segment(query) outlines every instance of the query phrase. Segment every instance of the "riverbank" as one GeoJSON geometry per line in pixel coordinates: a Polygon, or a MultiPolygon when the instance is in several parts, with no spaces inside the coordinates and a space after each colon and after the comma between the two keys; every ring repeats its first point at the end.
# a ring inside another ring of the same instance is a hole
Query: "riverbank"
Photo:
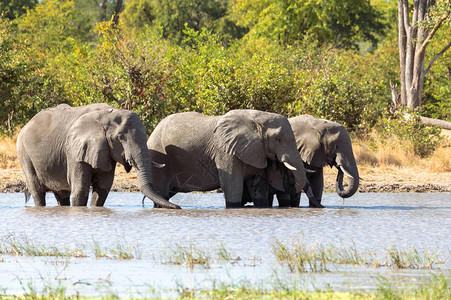
{"type": "MultiPolygon", "coordinates": [[[[361,165],[359,169],[361,179],[359,188],[359,192],[451,192],[451,172],[435,172],[431,171],[426,168],[410,167],[397,167],[393,166],[375,167],[361,165]]],[[[0,169],[0,192],[4,193],[19,192],[23,192],[25,187],[24,178],[21,169],[0,169]]],[[[139,192],[138,183],[134,170],[127,174],[120,165],[117,169],[112,191],[119,192],[139,192]]],[[[324,168],[325,176],[325,192],[333,192],[335,189],[336,169],[324,168]]]]}
{"type": "MultiPolygon", "coordinates": [[[[359,188],[359,192],[451,192],[451,131],[443,130],[442,134],[445,139],[443,146],[437,149],[432,156],[425,158],[420,158],[414,155],[411,150],[407,149],[394,142],[378,145],[376,150],[366,140],[353,140],[353,149],[357,161],[361,179],[359,188]]],[[[16,140],[12,138],[0,138],[0,192],[4,193],[13,192],[23,192],[25,187],[24,178],[17,157],[15,148],[16,140]]],[[[133,168],[130,173],[126,173],[123,167],[118,165],[112,191],[121,192],[139,192],[138,183],[133,168]]],[[[334,192],[337,169],[324,168],[325,184],[324,188],[325,192],[334,192]]]]}

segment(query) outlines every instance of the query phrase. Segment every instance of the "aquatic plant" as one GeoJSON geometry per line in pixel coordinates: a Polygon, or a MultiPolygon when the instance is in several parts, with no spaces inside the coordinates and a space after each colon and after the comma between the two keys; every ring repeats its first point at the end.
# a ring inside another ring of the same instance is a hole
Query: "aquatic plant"
{"type": "Polygon", "coordinates": [[[86,257],[86,256],[81,248],[77,249],[71,249],[67,247],[65,249],[61,249],[55,246],[47,246],[37,242],[33,241],[26,236],[20,239],[13,235],[8,235],[4,240],[0,241],[0,253],[5,254],[17,256],[43,256],[66,257],[86,257]]]}
{"type": "Polygon", "coordinates": [[[397,282],[390,282],[387,278],[380,277],[376,295],[377,298],[386,299],[451,299],[451,291],[447,277],[443,275],[432,275],[431,279],[426,283],[422,283],[417,286],[409,285],[397,282]]]}
{"type": "Polygon", "coordinates": [[[205,268],[209,268],[211,263],[213,260],[209,252],[205,250],[200,249],[191,242],[188,246],[184,246],[180,244],[175,244],[174,249],[162,257],[163,263],[168,264],[181,265],[185,265],[191,268],[197,265],[205,268]]]}
{"type": "Polygon", "coordinates": [[[309,291],[304,288],[300,288],[299,282],[288,283],[276,280],[269,286],[263,284],[253,283],[247,280],[242,280],[235,283],[214,282],[210,288],[190,289],[185,289],[179,288],[179,297],[187,299],[198,299],[202,298],[215,299],[309,299],[313,300],[318,299],[393,299],[401,300],[406,299],[450,299],[451,295],[451,289],[449,288],[448,279],[442,275],[433,275],[430,281],[419,285],[405,285],[398,282],[392,282],[382,277],[379,280],[378,289],[374,292],[362,291],[342,292],[334,291],[330,288],[321,290],[309,291]]]}
{"type": "Polygon", "coordinates": [[[224,262],[228,262],[235,263],[241,260],[242,259],[238,256],[234,257],[231,252],[227,250],[223,244],[220,244],[216,252],[218,261],[224,262]]]}
{"type": "Polygon", "coordinates": [[[290,272],[300,273],[311,272],[321,272],[328,271],[328,268],[337,264],[347,264],[364,265],[378,267],[384,266],[389,267],[409,269],[432,269],[434,264],[443,263],[445,262],[439,258],[439,253],[428,251],[420,251],[414,248],[406,250],[400,250],[393,246],[387,250],[387,262],[382,262],[377,260],[374,253],[369,251],[359,253],[354,242],[350,248],[341,248],[330,246],[319,245],[308,247],[303,242],[294,242],[291,248],[279,241],[276,241],[273,246],[273,252],[279,262],[288,266],[290,272]]]}
{"type": "Polygon", "coordinates": [[[26,281],[18,278],[23,291],[23,296],[16,297],[15,295],[12,299],[22,299],[26,300],[31,299],[35,300],[36,299],[44,300],[48,299],[57,300],[62,300],[66,299],[71,298],[66,296],[67,287],[63,285],[62,280],[57,280],[55,285],[54,279],[53,281],[40,275],[39,279],[40,283],[39,286],[36,282],[36,279],[30,279],[26,281]]]}
{"type": "Polygon", "coordinates": [[[94,250],[94,254],[96,258],[101,258],[118,259],[122,260],[137,259],[142,259],[142,251],[135,245],[129,245],[124,239],[123,243],[117,241],[113,248],[101,248],[98,242],[93,239],[94,250]]]}
{"type": "Polygon", "coordinates": [[[278,261],[287,264],[291,272],[303,273],[310,272],[322,272],[327,271],[327,264],[332,261],[330,254],[332,249],[326,248],[320,244],[317,246],[308,248],[305,244],[298,242],[293,243],[292,249],[290,249],[283,243],[279,241],[276,241],[273,246],[273,251],[278,261]]]}
{"type": "Polygon", "coordinates": [[[183,245],[179,244],[171,245],[168,249],[166,253],[159,255],[159,261],[165,264],[184,265],[188,266],[189,268],[193,268],[195,265],[200,266],[204,268],[210,268],[211,263],[224,262],[236,263],[242,259],[238,256],[234,257],[231,252],[227,250],[223,244],[219,244],[217,250],[211,249],[202,249],[197,246],[192,242],[190,242],[189,245],[183,245]]]}
{"type": "Polygon", "coordinates": [[[432,252],[427,250],[422,252],[414,248],[409,249],[405,250],[399,249],[393,246],[387,250],[388,263],[387,261],[386,265],[400,269],[432,269],[434,264],[442,263],[437,252],[432,252]]]}
{"type": "Polygon", "coordinates": [[[355,242],[348,248],[334,248],[331,252],[334,256],[332,260],[336,263],[341,264],[369,265],[373,262],[372,258],[372,254],[366,253],[360,253],[357,249],[355,242]],[[370,257],[367,256],[370,255],[370,257]]]}

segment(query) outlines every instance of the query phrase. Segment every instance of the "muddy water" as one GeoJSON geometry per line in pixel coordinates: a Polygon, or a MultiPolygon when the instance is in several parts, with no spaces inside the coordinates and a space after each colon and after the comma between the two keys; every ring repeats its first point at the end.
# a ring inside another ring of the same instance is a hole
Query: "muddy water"
{"type": "MultiPolygon", "coordinates": [[[[303,289],[330,288],[334,290],[371,289],[377,287],[377,277],[381,275],[395,281],[420,282],[433,273],[450,275],[451,227],[451,193],[416,194],[412,193],[391,194],[361,193],[344,201],[335,194],[325,194],[323,199],[326,209],[312,209],[304,207],[293,209],[247,209],[225,210],[223,194],[179,194],[171,200],[182,206],[183,210],[170,210],[154,209],[148,199],[144,208],[141,204],[142,195],[135,193],[111,193],[104,208],[87,208],[57,207],[55,199],[48,193],[48,206],[43,208],[34,207],[32,203],[24,204],[24,196],[20,194],[0,194],[0,239],[4,242],[11,235],[22,240],[27,239],[36,244],[63,249],[82,249],[88,258],[64,258],[15,256],[5,255],[0,256],[0,295],[5,289],[7,294],[21,294],[30,290],[26,287],[31,283],[35,290],[40,291],[46,286],[66,286],[68,295],[75,292],[85,295],[149,296],[156,290],[161,295],[171,295],[166,291],[180,287],[204,288],[214,282],[236,282],[240,280],[269,284],[278,278],[296,284],[303,289]],[[324,273],[292,274],[276,261],[272,248],[276,239],[289,244],[298,240],[308,245],[329,245],[340,248],[354,247],[361,252],[373,251],[380,261],[386,259],[387,248],[395,246],[399,249],[414,249],[436,252],[444,263],[434,265],[434,270],[402,270],[357,266],[343,266],[324,273]],[[190,269],[185,266],[163,264],[167,257],[178,245],[187,246],[192,244],[215,257],[221,244],[233,258],[241,258],[236,262],[215,262],[208,268],[197,267],[190,269]],[[103,258],[95,259],[94,244],[103,249],[117,248],[118,244],[134,247],[138,259],[120,260],[103,258]]],[[[305,197],[300,205],[307,205],[305,197]]]]}

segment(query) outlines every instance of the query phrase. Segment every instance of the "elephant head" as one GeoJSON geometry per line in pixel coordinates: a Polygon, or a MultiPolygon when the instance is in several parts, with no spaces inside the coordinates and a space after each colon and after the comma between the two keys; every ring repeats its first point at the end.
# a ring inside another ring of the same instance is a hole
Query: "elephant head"
{"type": "Polygon", "coordinates": [[[235,156],[244,163],[258,169],[263,169],[267,167],[269,161],[277,161],[283,164],[294,175],[296,191],[299,192],[306,188],[307,180],[303,162],[298,152],[294,135],[288,119],[282,115],[254,110],[233,110],[223,116],[217,124],[215,131],[217,141],[223,148],[228,153],[235,156]]]}
{"type": "Polygon", "coordinates": [[[359,184],[359,174],[356,162],[353,153],[351,140],[348,132],[343,126],[337,123],[321,119],[317,119],[309,115],[304,115],[288,119],[294,132],[300,155],[305,164],[308,172],[322,172],[322,168],[327,164],[332,167],[333,165],[338,169],[338,173],[336,183],[336,191],[339,196],[343,198],[351,197],[357,191],[359,184]],[[343,172],[348,178],[348,185],[345,189],[343,185],[343,172]]]}
{"type": "Polygon", "coordinates": [[[169,208],[181,208],[178,206],[169,202],[156,193],[151,183],[151,159],[146,144],[146,130],[138,115],[130,111],[110,108],[92,111],[82,116],[75,122],[70,131],[67,144],[68,150],[77,161],[86,163],[97,169],[107,172],[113,170],[116,162],[122,164],[128,173],[132,166],[136,168],[137,176],[140,189],[147,197],[162,207],[169,208]]]}

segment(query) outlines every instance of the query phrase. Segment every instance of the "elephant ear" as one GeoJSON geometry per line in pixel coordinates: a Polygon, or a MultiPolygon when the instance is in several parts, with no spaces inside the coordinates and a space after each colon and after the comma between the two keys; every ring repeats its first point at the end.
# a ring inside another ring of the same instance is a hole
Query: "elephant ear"
{"type": "Polygon", "coordinates": [[[324,167],[326,160],[326,155],[325,151],[324,146],[321,141],[321,135],[319,131],[314,128],[304,128],[303,132],[296,132],[296,143],[298,147],[302,160],[308,164],[315,167],[324,167]]]}
{"type": "Polygon", "coordinates": [[[232,111],[221,117],[214,130],[216,141],[221,148],[227,153],[235,156],[243,162],[256,168],[262,169],[267,166],[267,160],[264,142],[263,141],[263,131],[261,125],[256,122],[246,113],[239,111],[232,111]]]}
{"type": "Polygon", "coordinates": [[[98,168],[104,171],[108,171],[112,170],[112,166],[110,156],[109,146],[106,138],[104,129],[98,121],[101,117],[101,112],[95,111],[86,114],[79,118],[73,125],[70,130],[67,141],[67,145],[68,151],[71,155],[72,159],[74,159],[78,162],[84,162],[90,165],[94,168],[98,168]]]}

